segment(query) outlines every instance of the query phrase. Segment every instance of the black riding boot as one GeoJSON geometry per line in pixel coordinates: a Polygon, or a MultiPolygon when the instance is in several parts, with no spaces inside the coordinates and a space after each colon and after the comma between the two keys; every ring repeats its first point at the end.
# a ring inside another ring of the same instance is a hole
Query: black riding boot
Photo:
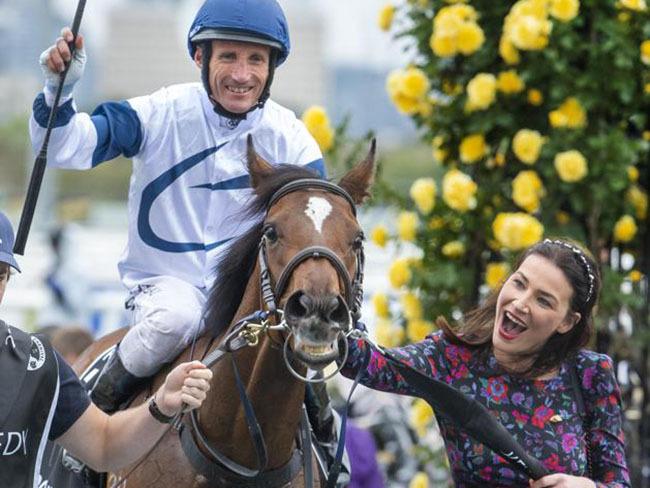
{"type": "Polygon", "coordinates": [[[91,393],[90,398],[96,406],[105,412],[111,414],[118,410],[122,404],[128,400],[137,390],[141,386],[148,380],[148,378],[138,377],[132,374],[126,369],[119,356],[117,348],[99,377],[91,393]]]}
{"type": "MultiPolygon", "coordinates": [[[[327,391],[325,383],[310,383],[306,385],[305,403],[312,430],[318,443],[320,450],[326,458],[328,472],[335,460],[339,440],[340,418],[336,418],[336,414],[332,409],[330,397],[327,391]]],[[[348,485],[350,481],[350,469],[349,460],[346,452],[344,451],[340,472],[336,487],[344,487],[348,485]]]]}

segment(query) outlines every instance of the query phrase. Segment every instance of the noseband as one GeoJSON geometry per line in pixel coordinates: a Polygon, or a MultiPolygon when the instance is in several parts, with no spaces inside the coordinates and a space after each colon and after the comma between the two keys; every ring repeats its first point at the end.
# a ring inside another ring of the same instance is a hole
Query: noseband
{"type": "MultiPolygon", "coordinates": [[[[307,260],[325,258],[332,264],[344,286],[344,298],[352,319],[348,325],[347,331],[360,319],[363,296],[363,274],[365,257],[362,244],[355,250],[356,262],[356,267],[353,280],[351,279],[346,267],[342,261],[331,249],[321,246],[313,246],[305,248],[292,257],[280,274],[274,290],[268,266],[267,251],[267,237],[263,236],[260,243],[258,257],[260,269],[260,280],[263,299],[269,311],[273,313],[277,311],[277,299],[283,295],[291,275],[300,264],[307,260]]],[[[271,198],[267,207],[269,210],[280,199],[288,194],[299,190],[310,189],[321,189],[342,197],[349,203],[353,214],[356,218],[356,206],[350,195],[344,189],[329,181],[313,178],[295,180],[281,187],[271,198]]]]}

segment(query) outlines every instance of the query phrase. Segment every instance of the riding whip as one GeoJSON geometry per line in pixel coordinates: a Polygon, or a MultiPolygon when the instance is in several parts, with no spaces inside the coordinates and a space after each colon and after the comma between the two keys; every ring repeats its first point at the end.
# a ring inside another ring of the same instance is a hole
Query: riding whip
{"type": "Polygon", "coordinates": [[[58,110],[59,103],[65,79],[71,63],[75,48],[75,43],[86,2],[86,0],[79,0],[71,29],[73,35],[73,39],[68,45],[71,52],[71,61],[67,62],[64,70],[60,75],[59,83],[49,117],[46,130],[45,136],[38,155],[35,160],[23,208],[13,251],[15,254],[24,255],[25,248],[27,239],[33,218],[46,166],[47,158],[47,151],[50,137],[58,110]]]}
{"type": "Polygon", "coordinates": [[[525,472],[530,478],[537,480],[549,473],[540,461],[528,455],[525,451],[503,425],[496,420],[482,404],[443,382],[427,376],[396,358],[388,351],[378,348],[381,354],[396,367],[410,386],[417,390],[419,396],[429,403],[433,409],[451,421],[477,441],[482,443],[504,458],[512,465],[525,472]]]}

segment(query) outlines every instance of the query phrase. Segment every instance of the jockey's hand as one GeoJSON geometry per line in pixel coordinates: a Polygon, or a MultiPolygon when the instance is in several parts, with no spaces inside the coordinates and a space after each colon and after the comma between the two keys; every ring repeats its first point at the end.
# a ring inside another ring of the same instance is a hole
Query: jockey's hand
{"type": "Polygon", "coordinates": [[[536,481],[530,480],[529,483],[530,488],[545,488],[549,487],[556,488],[596,488],[596,484],[590,479],[583,477],[578,477],[559,473],[558,473],[545,476],[536,481]]]}
{"type": "Polygon", "coordinates": [[[192,409],[200,407],[207,395],[207,392],[210,388],[210,381],[212,377],[212,371],[199,361],[193,361],[178,365],[168,374],[163,385],[159,389],[156,394],[156,403],[163,414],[170,416],[176,415],[185,407],[192,409]]]}
{"type": "Polygon", "coordinates": [[[55,44],[47,48],[40,56],[39,61],[46,80],[46,86],[53,91],[59,86],[59,75],[65,70],[65,64],[72,59],[71,65],[66,76],[64,84],[64,88],[68,88],[68,92],[71,92],[73,86],[81,77],[84,71],[86,59],[83,36],[80,33],[75,40],[75,49],[73,57],[67,44],[73,41],[73,35],[70,27],[64,27],[61,32],[61,36],[55,42],[55,44]]]}

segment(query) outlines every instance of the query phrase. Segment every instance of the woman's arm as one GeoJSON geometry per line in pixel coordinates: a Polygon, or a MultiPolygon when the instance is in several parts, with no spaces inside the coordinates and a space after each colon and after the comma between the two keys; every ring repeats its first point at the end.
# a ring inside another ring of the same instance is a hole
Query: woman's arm
{"type": "Polygon", "coordinates": [[[589,416],[587,440],[592,468],[592,477],[598,488],[626,488],[631,486],[626,460],[624,438],[622,422],[622,412],[620,391],[614,374],[612,361],[608,356],[599,354],[596,361],[585,366],[582,376],[582,387],[585,394],[589,416]]]}
{"type": "MultiPolygon", "coordinates": [[[[109,416],[92,404],[76,422],[57,441],[74,455],[98,471],[109,471],[118,469],[127,465],[143,456],[163,434],[169,426],[154,419],[148,409],[148,401],[144,404],[109,416]]],[[[191,408],[198,408],[206,397],[212,372],[198,361],[178,365],[168,374],[164,383],[155,394],[156,403],[163,414],[171,416],[179,412],[184,404],[191,408]]]]}
{"type": "MultiPolygon", "coordinates": [[[[349,353],[348,358],[342,372],[347,378],[354,378],[360,369],[366,366],[360,377],[360,383],[372,389],[406,395],[416,396],[416,392],[412,389],[393,365],[379,352],[375,349],[370,347],[363,339],[348,339],[349,353]],[[366,357],[369,356],[366,363],[366,357]]],[[[433,378],[439,378],[441,356],[440,352],[444,348],[442,336],[438,333],[430,336],[418,343],[388,350],[394,357],[433,378]]]]}

